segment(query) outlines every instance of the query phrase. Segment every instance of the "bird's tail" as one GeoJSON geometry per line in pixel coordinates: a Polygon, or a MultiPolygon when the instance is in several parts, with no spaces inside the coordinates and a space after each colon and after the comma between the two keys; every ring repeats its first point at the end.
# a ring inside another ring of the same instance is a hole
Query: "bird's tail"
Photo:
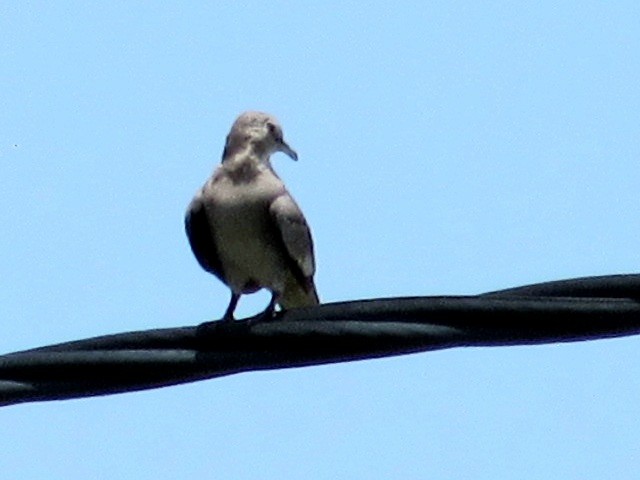
{"type": "Polygon", "coordinates": [[[278,302],[283,309],[297,308],[317,305],[320,303],[317,291],[314,282],[312,278],[307,278],[303,286],[299,282],[292,279],[286,285],[284,291],[280,297],[278,302]]]}

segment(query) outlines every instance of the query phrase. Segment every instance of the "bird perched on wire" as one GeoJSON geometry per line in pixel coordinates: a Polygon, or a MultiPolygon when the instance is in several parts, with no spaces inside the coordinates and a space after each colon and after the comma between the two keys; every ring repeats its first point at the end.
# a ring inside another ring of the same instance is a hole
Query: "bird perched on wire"
{"type": "Polygon", "coordinates": [[[284,141],[282,129],[274,117],[263,112],[245,112],[236,119],[227,137],[221,163],[190,203],[185,218],[185,228],[193,252],[201,267],[216,276],[231,289],[231,299],[223,317],[224,321],[231,321],[240,296],[266,288],[271,292],[272,298],[260,318],[271,318],[277,303],[284,309],[316,305],[319,301],[314,281],[315,265],[312,237],[304,215],[271,166],[270,155],[279,151],[297,161],[297,153],[284,141]]]}

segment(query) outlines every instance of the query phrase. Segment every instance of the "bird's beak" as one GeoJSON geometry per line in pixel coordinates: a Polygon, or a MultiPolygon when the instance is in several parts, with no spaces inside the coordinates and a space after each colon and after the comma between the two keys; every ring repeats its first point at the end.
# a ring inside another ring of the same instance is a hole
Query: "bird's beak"
{"type": "Polygon", "coordinates": [[[279,145],[279,150],[287,155],[296,162],[298,159],[298,154],[283,140],[282,140],[279,145]]]}

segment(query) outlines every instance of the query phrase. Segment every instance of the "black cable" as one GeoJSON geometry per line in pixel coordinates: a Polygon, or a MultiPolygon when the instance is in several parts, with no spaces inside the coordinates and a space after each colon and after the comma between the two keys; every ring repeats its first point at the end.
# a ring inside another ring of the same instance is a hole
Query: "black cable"
{"type": "Polygon", "coordinates": [[[195,327],[161,329],[118,334],[59,344],[0,356],[0,405],[111,394],[184,383],[247,371],[296,367],[373,358],[455,347],[525,345],[588,340],[639,334],[640,330],[640,275],[614,275],[543,283],[472,296],[446,296],[363,300],[328,304],[285,312],[270,321],[241,320],[231,324],[208,322],[195,327]]]}

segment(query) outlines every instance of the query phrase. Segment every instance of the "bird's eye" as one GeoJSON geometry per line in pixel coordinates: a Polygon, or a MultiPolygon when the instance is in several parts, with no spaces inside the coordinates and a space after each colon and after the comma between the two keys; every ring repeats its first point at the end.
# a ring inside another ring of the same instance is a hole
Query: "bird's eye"
{"type": "Polygon", "coordinates": [[[267,127],[270,133],[275,139],[279,141],[282,140],[282,131],[274,124],[270,122],[268,124],[267,122],[267,127]]]}

